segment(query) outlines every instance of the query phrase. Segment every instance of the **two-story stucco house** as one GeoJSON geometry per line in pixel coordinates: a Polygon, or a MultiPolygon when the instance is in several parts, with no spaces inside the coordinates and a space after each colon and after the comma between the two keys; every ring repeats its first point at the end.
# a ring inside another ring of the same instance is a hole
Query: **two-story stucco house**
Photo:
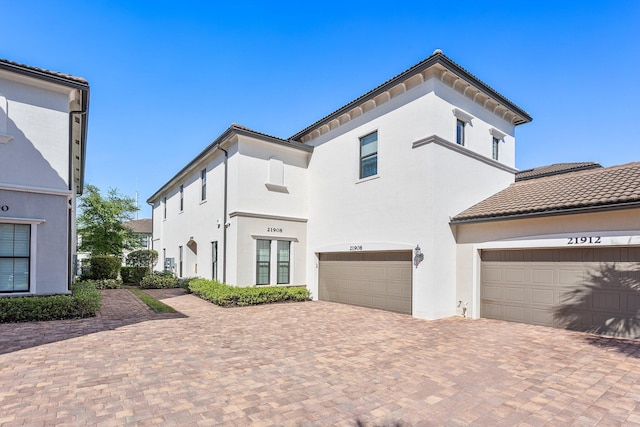
{"type": "Polygon", "coordinates": [[[75,229],[75,196],[82,194],[83,186],[89,92],[88,82],[81,78],[7,61],[0,59],[0,295],[35,295],[68,293],[71,285],[76,244],[75,229]]]}
{"type": "Polygon", "coordinates": [[[180,277],[195,276],[213,278],[237,285],[305,284],[316,298],[385,309],[432,320],[456,314],[456,242],[449,223],[452,217],[515,182],[515,127],[532,120],[527,113],[437,50],[428,58],[285,140],[233,124],[147,200],[153,207],[153,244],[165,266],[173,269],[180,277]]]}

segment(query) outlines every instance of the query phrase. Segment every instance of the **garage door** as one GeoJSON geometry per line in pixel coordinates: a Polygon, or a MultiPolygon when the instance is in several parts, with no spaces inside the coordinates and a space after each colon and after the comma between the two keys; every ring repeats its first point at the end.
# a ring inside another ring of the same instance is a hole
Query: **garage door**
{"type": "Polygon", "coordinates": [[[640,338],[640,247],[612,247],[608,248],[587,248],[565,249],[481,251],[481,317],[578,330],[617,336],[640,338]]]}
{"type": "Polygon", "coordinates": [[[320,254],[319,279],[319,299],[323,300],[373,308],[401,313],[412,314],[411,298],[412,292],[412,254],[409,250],[401,252],[368,252],[326,253],[320,254]]]}

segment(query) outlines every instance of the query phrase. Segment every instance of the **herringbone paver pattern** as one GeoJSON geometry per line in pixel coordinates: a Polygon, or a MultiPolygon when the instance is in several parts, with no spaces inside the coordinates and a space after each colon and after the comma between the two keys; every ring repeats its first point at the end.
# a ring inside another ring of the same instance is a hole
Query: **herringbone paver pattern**
{"type": "Polygon", "coordinates": [[[96,319],[0,325],[0,425],[253,425],[352,426],[358,419],[367,425],[472,426],[594,426],[640,425],[640,343],[598,337],[566,331],[488,320],[447,319],[429,322],[398,314],[322,302],[297,303],[226,309],[219,308],[179,290],[148,291],[180,311],[182,315],[155,315],[124,290],[104,291],[104,308],[96,319]]]}

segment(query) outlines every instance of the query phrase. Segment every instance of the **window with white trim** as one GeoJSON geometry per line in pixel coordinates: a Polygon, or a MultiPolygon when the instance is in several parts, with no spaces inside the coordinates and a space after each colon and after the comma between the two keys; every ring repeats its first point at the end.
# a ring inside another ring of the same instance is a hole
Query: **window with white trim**
{"type": "Polygon", "coordinates": [[[183,246],[179,246],[179,272],[178,277],[180,277],[181,278],[183,274],[183,246]]]}
{"type": "Polygon", "coordinates": [[[256,285],[268,285],[270,282],[270,265],[271,249],[270,251],[271,241],[267,240],[258,239],[256,242],[256,285]]]}
{"type": "Polygon", "coordinates": [[[179,188],[180,204],[180,212],[182,212],[184,207],[184,186],[182,185],[181,184],[179,188]]]}
{"type": "Polygon", "coordinates": [[[212,272],[212,278],[213,280],[217,280],[218,276],[218,241],[214,241],[210,243],[212,248],[211,250],[212,256],[211,254],[212,272]]]}
{"type": "Polygon", "coordinates": [[[465,130],[466,122],[463,121],[459,119],[457,119],[456,124],[456,143],[459,145],[464,146],[465,144],[465,130]]]}
{"type": "Polygon", "coordinates": [[[378,171],[378,133],[376,131],[360,138],[360,170],[359,177],[362,179],[371,176],[377,175],[378,171]]]}
{"type": "Polygon", "coordinates": [[[25,292],[29,291],[30,253],[31,229],[31,225],[25,224],[8,224],[2,223],[0,226],[0,292],[25,292]]]}
{"type": "Polygon", "coordinates": [[[290,251],[291,241],[282,241],[278,240],[277,243],[277,284],[290,284],[290,251]]]}
{"type": "Polygon", "coordinates": [[[201,172],[201,201],[205,201],[207,196],[206,189],[206,169],[203,169],[201,172]]]}
{"type": "Polygon", "coordinates": [[[499,144],[500,140],[498,138],[494,137],[492,139],[492,159],[494,160],[498,160],[499,156],[499,144]]]}

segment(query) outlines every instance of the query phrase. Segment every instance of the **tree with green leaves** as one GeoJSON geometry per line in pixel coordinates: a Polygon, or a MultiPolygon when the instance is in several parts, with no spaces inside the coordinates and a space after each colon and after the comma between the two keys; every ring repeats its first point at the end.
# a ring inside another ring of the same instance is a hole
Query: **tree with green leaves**
{"type": "Polygon", "coordinates": [[[123,250],[130,250],[137,247],[137,238],[130,228],[126,227],[123,222],[131,220],[134,213],[138,210],[134,198],[119,194],[116,189],[110,189],[104,198],[95,185],[87,185],[84,189],[84,193],[79,199],[79,214],[77,218],[77,231],[81,237],[80,252],[88,252],[94,255],[108,255],[122,257],[123,250]]]}

